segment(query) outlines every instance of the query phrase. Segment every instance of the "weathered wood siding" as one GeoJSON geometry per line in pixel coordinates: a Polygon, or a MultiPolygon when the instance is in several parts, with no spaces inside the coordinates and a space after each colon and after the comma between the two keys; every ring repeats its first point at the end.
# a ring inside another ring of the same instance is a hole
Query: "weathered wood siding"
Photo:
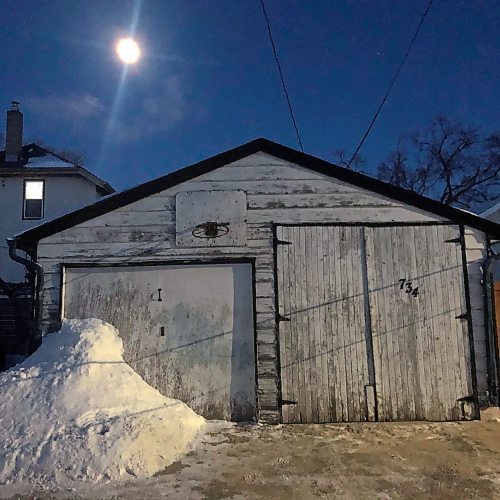
{"type": "MultiPolygon", "coordinates": [[[[61,263],[116,263],[121,262],[164,261],[170,259],[198,259],[228,256],[237,257],[256,257],[256,300],[257,322],[256,331],[259,417],[263,420],[276,421],[278,417],[278,378],[275,321],[273,240],[271,223],[334,222],[408,222],[441,221],[440,217],[322,175],[265,154],[258,153],[220,168],[212,172],[93,219],[39,241],[38,258],[46,273],[43,310],[43,331],[56,329],[59,323],[60,271],[61,263]],[[247,195],[247,244],[241,247],[197,248],[175,248],[175,195],[178,191],[243,190],[247,195]]],[[[479,325],[475,332],[477,344],[484,343],[484,332],[479,325]]],[[[476,266],[474,253],[470,258],[470,266],[476,266]]]]}

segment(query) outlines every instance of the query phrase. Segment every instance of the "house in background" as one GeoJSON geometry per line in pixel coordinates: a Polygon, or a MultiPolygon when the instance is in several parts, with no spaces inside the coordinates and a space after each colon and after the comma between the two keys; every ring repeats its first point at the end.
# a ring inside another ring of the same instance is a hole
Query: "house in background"
{"type": "Polygon", "coordinates": [[[483,269],[491,254],[491,242],[500,239],[499,224],[264,139],[256,140],[136,187],[115,194],[16,236],[17,249],[26,251],[44,278],[41,321],[42,334],[58,330],[62,318],[101,318],[117,327],[124,343],[125,359],[148,383],[166,395],[182,400],[207,418],[295,423],[409,420],[456,420],[479,417],[479,406],[498,403],[496,361],[490,350],[492,332],[486,319],[483,269]]]}
{"type": "Polygon", "coordinates": [[[19,103],[13,100],[11,109],[7,111],[6,140],[5,150],[0,152],[0,369],[10,364],[8,359],[12,353],[24,349],[15,346],[23,335],[19,335],[21,324],[25,325],[31,313],[31,287],[29,283],[24,284],[27,270],[23,266],[9,257],[7,239],[40,223],[94,202],[99,198],[115,191],[111,186],[81,166],[60,156],[46,148],[33,143],[23,146],[23,115],[19,108],[19,103]]]}
{"type": "Polygon", "coordinates": [[[6,281],[24,281],[25,268],[9,258],[7,244],[5,240],[40,223],[94,202],[99,198],[114,192],[113,188],[106,182],[96,176],[80,165],[65,159],[45,148],[33,143],[22,146],[23,124],[23,116],[17,104],[14,100],[12,109],[7,112],[6,143],[5,150],[0,152],[0,277],[6,281]]]}

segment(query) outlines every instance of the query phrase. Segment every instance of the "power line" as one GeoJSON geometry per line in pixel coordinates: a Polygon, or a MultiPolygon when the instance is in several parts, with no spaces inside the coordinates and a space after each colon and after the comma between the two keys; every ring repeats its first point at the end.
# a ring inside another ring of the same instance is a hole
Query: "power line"
{"type": "Polygon", "coordinates": [[[426,8],[421,18],[417,28],[409,44],[401,62],[390,84],[388,89],[381,102],[367,129],[355,151],[347,166],[348,169],[362,147],[370,132],[382,109],[403,67],[409,55],[413,45],[425,20],[433,2],[433,0],[429,0],[426,8]]]}
{"type": "Polygon", "coordinates": [[[260,0],[264,17],[267,24],[268,32],[277,66],[283,89],[287,102],[290,115],[296,134],[299,145],[302,152],[304,152],[304,148],[301,139],[297,123],[294,114],[290,98],[287,89],[283,73],[277,52],[276,47],[272,33],[270,21],[268,17],[264,3],[264,0],[260,0]]]}

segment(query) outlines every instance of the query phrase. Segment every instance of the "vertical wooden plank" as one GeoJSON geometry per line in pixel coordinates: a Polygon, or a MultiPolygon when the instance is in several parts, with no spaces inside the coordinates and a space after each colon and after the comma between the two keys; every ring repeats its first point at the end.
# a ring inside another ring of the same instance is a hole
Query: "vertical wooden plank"
{"type": "MultiPolygon", "coordinates": [[[[457,320],[453,317],[459,314],[455,311],[454,300],[456,288],[454,282],[457,275],[455,271],[456,263],[453,250],[451,246],[446,252],[442,253],[441,258],[442,263],[441,284],[440,282],[443,307],[444,313],[444,328],[440,340],[440,347],[445,355],[442,358],[444,363],[443,372],[444,377],[442,386],[444,402],[443,411],[446,415],[446,420],[452,420],[454,411],[457,390],[461,383],[461,377],[456,372],[455,368],[458,355],[458,341],[456,333],[457,320]]],[[[446,241],[456,237],[460,234],[457,228],[436,226],[437,243],[443,246],[450,245],[457,245],[452,243],[446,243],[446,241]]]]}
{"type": "Polygon", "coordinates": [[[340,291],[338,283],[338,257],[336,249],[338,243],[337,228],[333,227],[327,227],[328,243],[329,281],[330,283],[329,296],[331,304],[330,309],[330,323],[328,332],[328,346],[329,354],[328,358],[329,372],[329,380],[331,385],[330,394],[331,403],[334,410],[331,415],[334,417],[336,422],[340,422],[345,421],[344,417],[343,406],[342,382],[339,365],[340,359],[338,340],[339,326],[340,291]]]}
{"type": "Polygon", "coordinates": [[[352,323],[350,303],[350,286],[352,281],[352,277],[350,271],[351,266],[350,251],[351,244],[350,237],[350,227],[341,227],[341,244],[342,294],[342,309],[343,329],[342,333],[344,357],[345,361],[345,376],[347,396],[347,417],[348,421],[354,420],[354,416],[355,412],[353,384],[354,372],[353,367],[354,361],[351,356],[352,334],[352,323]]]}
{"type": "Polygon", "coordinates": [[[436,397],[432,404],[432,414],[431,418],[434,420],[446,419],[444,404],[446,398],[444,388],[446,360],[446,356],[442,344],[442,339],[446,327],[445,318],[447,314],[443,301],[443,292],[441,283],[443,270],[443,261],[442,257],[444,252],[443,244],[438,241],[437,230],[436,226],[429,226],[427,232],[431,239],[432,243],[427,253],[434,253],[435,268],[432,271],[433,293],[434,298],[433,302],[436,319],[434,328],[431,339],[432,339],[431,352],[434,358],[435,376],[434,380],[429,381],[435,387],[436,397]]]}
{"type": "Polygon", "coordinates": [[[364,308],[362,303],[363,295],[361,269],[360,261],[361,253],[361,248],[360,243],[361,233],[359,227],[353,227],[351,230],[351,251],[352,255],[351,262],[351,273],[352,277],[351,286],[351,296],[352,324],[351,328],[353,332],[354,343],[351,347],[351,356],[354,361],[356,375],[354,380],[355,386],[354,386],[356,413],[355,417],[357,421],[363,421],[367,419],[364,385],[367,378],[367,373],[365,369],[367,362],[364,333],[364,308]]]}
{"type": "Polygon", "coordinates": [[[300,388],[302,383],[301,376],[302,366],[301,362],[300,339],[301,321],[302,319],[300,311],[301,307],[301,301],[300,290],[296,283],[301,279],[299,263],[299,256],[297,252],[297,247],[300,243],[297,231],[295,227],[287,227],[287,241],[291,242],[290,250],[291,254],[290,265],[288,270],[289,274],[289,291],[291,298],[290,323],[293,327],[292,342],[293,355],[292,360],[293,366],[292,377],[293,391],[291,400],[297,402],[293,407],[295,418],[292,422],[301,423],[301,412],[303,412],[303,402],[301,398],[300,388]]]}
{"type": "MultiPolygon", "coordinates": [[[[422,357],[422,333],[425,329],[422,312],[423,312],[422,303],[423,291],[421,290],[422,284],[422,276],[417,264],[417,256],[420,252],[421,240],[422,242],[420,228],[416,227],[412,227],[408,229],[411,236],[412,250],[409,254],[409,267],[419,292],[417,296],[412,299],[412,315],[410,319],[411,332],[407,340],[408,344],[405,361],[409,365],[408,380],[408,396],[410,400],[410,420],[419,420],[418,415],[422,406],[423,394],[425,390],[425,385],[423,376],[425,373],[425,368],[422,357]]],[[[404,240],[404,228],[400,228],[400,245],[404,240]]]]}
{"type": "Polygon", "coordinates": [[[385,377],[383,369],[383,352],[380,333],[381,329],[381,316],[379,312],[379,304],[377,287],[376,264],[377,256],[375,246],[374,229],[370,227],[365,227],[366,262],[367,282],[369,309],[371,318],[372,336],[375,377],[377,408],[378,406],[378,418],[381,422],[387,419],[387,412],[384,398],[385,390],[385,377]]]}
{"type": "MultiPolygon", "coordinates": [[[[466,242],[461,242],[458,244],[454,245],[453,259],[455,272],[453,280],[454,284],[454,298],[457,310],[455,315],[454,328],[454,333],[456,341],[459,364],[457,364],[458,372],[457,376],[460,383],[456,385],[459,392],[461,398],[473,394],[473,390],[471,350],[469,339],[469,328],[468,321],[457,319],[457,316],[467,312],[467,306],[463,264],[462,257],[462,246],[466,242]]],[[[456,235],[460,235],[460,228],[456,227],[456,235]]]]}
{"type": "Polygon", "coordinates": [[[406,294],[396,296],[397,284],[399,277],[395,277],[395,267],[399,264],[395,260],[394,252],[397,236],[395,227],[383,228],[381,246],[383,250],[382,261],[384,266],[380,269],[384,292],[384,296],[386,329],[383,338],[388,354],[388,363],[387,367],[390,375],[389,382],[391,397],[391,420],[401,420],[404,403],[404,395],[402,387],[400,364],[403,353],[403,347],[401,343],[401,338],[404,334],[404,323],[406,315],[406,294]]]}
{"type": "Polygon", "coordinates": [[[368,419],[368,410],[367,395],[365,387],[370,384],[370,380],[368,372],[368,354],[367,349],[365,308],[364,303],[365,299],[363,271],[364,265],[362,261],[362,246],[364,237],[360,226],[353,229],[354,248],[353,253],[353,276],[354,294],[353,304],[355,319],[356,345],[354,351],[356,357],[357,369],[357,377],[358,383],[357,388],[359,405],[358,410],[359,420],[364,421],[368,419]]]}
{"type": "Polygon", "coordinates": [[[366,417],[368,421],[374,421],[378,420],[375,370],[372,322],[369,299],[369,283],[367,263],[368,258],[367,255],[366,228],[360,226],[360,256],[360,275],[362,294],[361,306],[364,312],[364,343],[363,343],[367,361],[365,372],[365,377],[369,385],[365,385],[366,411],[366,417]]]}
{"type": "Polygon", "coordinates": [[[386,279],[385,268],[388,262],[386,251],[385,241],[386,237],[384,228],[374,228],[371,232],[373,237],[374,253],[374,259],[370,266],[374,271],[374,279],[373,288],[374,292],[377,296],[377,309],[375,313],[378,317],[378,330],[375,334],[378,338],[378,343],[380,350],[380,369],[379,373],[382,391],[381,394],[382,399],[379,402],[379,407],[383,411],[379,411],[379,419],[383,421],[386,420],[392,420],[394,411],[396,394],[391,391],[391,380],[393,376],[391,365],[394,355],[392,345],[392,339],[388,335],[388,317],[390,313],[390,309],[385,299],[386,279]]]}
{"type": "Polygon", "coordinates": [[[325,324],[326,312],[328,305],[325,299],[325,287],[329,282],[329,278],[325,275],[324,264],[325,259],[324,252],[324,247],[323,226],[316,226],[316,256],[318,284],[318,325],[317,354],[316,352],[319,384],[317,388],[318,394],[318,421],[321,423],[328,422],[329,406],[329,391],[328,393],[329,381],[326,360],[328,355],[327,350],[325,324]]]}
{"type": "Polygon", "coordinates": [[[398,227],[399,241],[399,254],[403,253],[406,257],[406,264],[412,275],[414,283],[414,290],[418,288],[419,292],[417,296],[410,295],[409,297],[411,306],[408,312],[408,333],[405,337],[405,363],[407,367],[406,371],[408,388],[407,396],[408,400],[408,412],[409,420],[416,420],[416,408],[422,398],[418,372],[418,355],[417,340],[421,333],[421,313],[420,272],[416,264],[416,255],[419,250],[420,231],[421,227],[409,227],[407,231],[411,242],[411,247],[407,253],[405,253],[406,247],[404,243],[405,239],[405,227],[398,227]]]}
{"type": "MultiPolygon", "coordinates": [[[[290,313],[290,293],[287,293],[288,289],[288,284],[286,278],[289,274],[288,272],[289,264],[288,266],[289,252],[288,245],[277,244],[276,249],[276,260],[278,301],[278,314],[286,318],[290,313]]],[[[290,340],[291,334],[291,325],[287,322],[279,322],[280,366],[281,393],[283,398],[288,399],[293,396],[289,393],[293,390],[290,381],[291,377],[290,374],[292,367],[290,358],[291,350],[291,344],[290,340]]],[[[285,404],[282,408],[282,415],[283,421],[288,422],[292,420],[290,413],[290,406],[285,404]]],[[[285,228],[279,225],[276,229],[276,237],[279,242],[285,240],[285,228]]]]}
{"type": "Polygon", "coordinates": [[[398,389],[401,395],[397,414],[399,420],[412,420],[413,395],[415,391],[413,376],[413,362],[415,355],[412,342],[415,326],[415,316],[414,312],[415,300],[410,294],[401,292],[399,281],[405,273],[413,282],[417,281],[415,269],[412,265],[412,256],[415,252],[415,243],[412,228],[392,227],[394,245],[393,250],[393,261],[394,269],[392,291],[395,301],[395,321],[398,326],[398,333],[399,355],[397,363],[398,379],[398,389]]]}
{"type": "Polygon", "coordinates": [[[319,270],[320,275],[323,276],[322,283],[322,300],[324,304],[322,323],[322,348],[323,396],[325,403],[323,422],[332,422],[336,421],[335,404],[335,398],[334,394],[335,390],[334,380],[330,379],[329,358],[331,354],[330,350],[329,337],[331,337],[331,303],[332,299],[330,291],[331,290],[330,273],[329,246],[328,227],[320,227],[321,241],[318,246],[318,250],[321,256],[321,262],[322,266],[319,270]]]}
{"type": "Polygon", "coordinates": [[[425,276],[425,285],[422,297],[425,301],[424,315],[427,319],[427,329],[423,332],[424,338],[423,347],[424,369],[424,381],[427,397],[424,403],[423,420],[431,420],[434,402],[437,401],[438,395],[436,391],[436,382],[435,359],[433,355],[433,343],[432,339],[435,330],[439,328],[438,321],[438,315],[435,302],[435,295],[436,293],[434,284],[435,268],[435,261],[436,257],[435,252],[429,253],[429,249],[433,247],[431,235],[427,229],[421,233],[422,241],[422,245],[420,249],[419,269],[422,275],[425,276]]]}
{"type": "Polygon", "coordinates": [[[306,252],[305,258],[306,262],[306,287],[308,295],[306,308],[307,310],[308,326],[306,340],[308,346],[307,359],[307,363],[309,367],[309,374],[308,391],[311,403],[310,414],[310,422],[319,422],[318,409],[318,381],[317,351],[316,346],[318,342],[319,328],[318,308],[320,307],[320,303],[318,293],[317,254],[316,249],[318,243],[316,227],[312,226],[303,228],[306,252]]]}
{"type": "MultiPolygon", "coordinates": [[[[471,354],[471,348],[469,336],[469,327],[467,319],[460,320],[455,318],[454,327],[460,363],[460,380],[463,382],[459,385],[460,397],[473,395],[472,365],[471,354]]],[[[467,313],[468,307],[466,300],[462,250],[462,246],[466,243],[462,241],[454,247],[454,258],[456,273],[454,279],[456,284],[455,297],[459,299],[460,306],[457,315],[461,315],[467,313]]],[[[460,228],[456,226],[456,231],[459,235],[460,228]]]]}
{"type": "MultiPolygon", "coordinates": [[[[388,345],[390,358],[391,391],[393,395],[391,420],[405,420],[404,415],[407,388],[404,382],[401,368],[405,354],[404,336],[408,313],[408,298],[406,293],[402,294],[399,289],[400,267],[405,261],[398,261],[397,249],[399,236],[397,227],[387,227],[385,231],[384,242],[385,254],[387,259],[384,273],[386,280],[384,292],[387,314],[387,333],[385,337],[388,345]]],[[[411,247],[411,242],[407,240],[405,246],[406,253],[411,247]]],[[[405,265],[404,271],[411,276],[411,270],[405,265]]]]}
{"type": "Polygon", "coordinates": [[[304,321],[303,337],[302,348],[304,364],[305,379],[302,390],[306,393],[306,413],[305,422],[314,422],[313,405],[312,382],[314,378],[313,367],[311,360],[311,344],[310,340],[314,335],[314,327],[311,316],[311,306],[313,302],[313,291],[311,290],[310,273],[311,273],[308,256],[311,250],[310,239],[310,228],[306,227],[299,227],[301,235],[300,240],[301,259],[303,266],[303,271],[302,278],[304,285],[302,288],[302,306],[304,321]]]}
{"type": "Polygon", "coordinates": [[[307,326],[307,319],[305,319],[304,310],[305,297],[303,293],[304,269],[303,241],[301,239],[301,227],[292,227],[293,236],[293,246],[295,261],[295,268],[297,275],[294,285],[296,292],[297,339],[297,349],[298,367],[296,385],[297,383],[297,408],[299,415],[299,420],[302,424],[307,421],[307,396],[304,392],[303,388],[305,387],[307,380],[307,369],[304,360],[304,339],[307,326]]]}
{"type": "Polygon", "coordinates": [[[338,290],[339,301],[337,305],[337,329],[335,336],[337,342],[338,350],[337,365],[339,373],[339,378],[341,385],[343,421],[349,422],[349,404],[350,404],[348,380],[350,376],[349,371],[345,345],[346,341],[346,332],[348,324],[344,311],[345,305],[344,301],[345,297],[344,287],[345,277],[344,269],[345,263],[344,249],[345,245],[345,227],[337,227],[335,232],[336,234],[336,256],[335,264],[336,286],[338,290]]]}

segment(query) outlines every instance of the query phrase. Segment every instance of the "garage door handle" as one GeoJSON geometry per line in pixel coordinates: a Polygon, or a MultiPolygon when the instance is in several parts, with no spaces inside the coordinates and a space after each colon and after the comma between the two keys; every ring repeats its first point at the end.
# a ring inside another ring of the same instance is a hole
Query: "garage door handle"
{"type": "Polygon", "coordinates": [[[160,287],[158,290],[158,302],[161,302],[162,300],[161,294],[162,290],[160,287]]]}

